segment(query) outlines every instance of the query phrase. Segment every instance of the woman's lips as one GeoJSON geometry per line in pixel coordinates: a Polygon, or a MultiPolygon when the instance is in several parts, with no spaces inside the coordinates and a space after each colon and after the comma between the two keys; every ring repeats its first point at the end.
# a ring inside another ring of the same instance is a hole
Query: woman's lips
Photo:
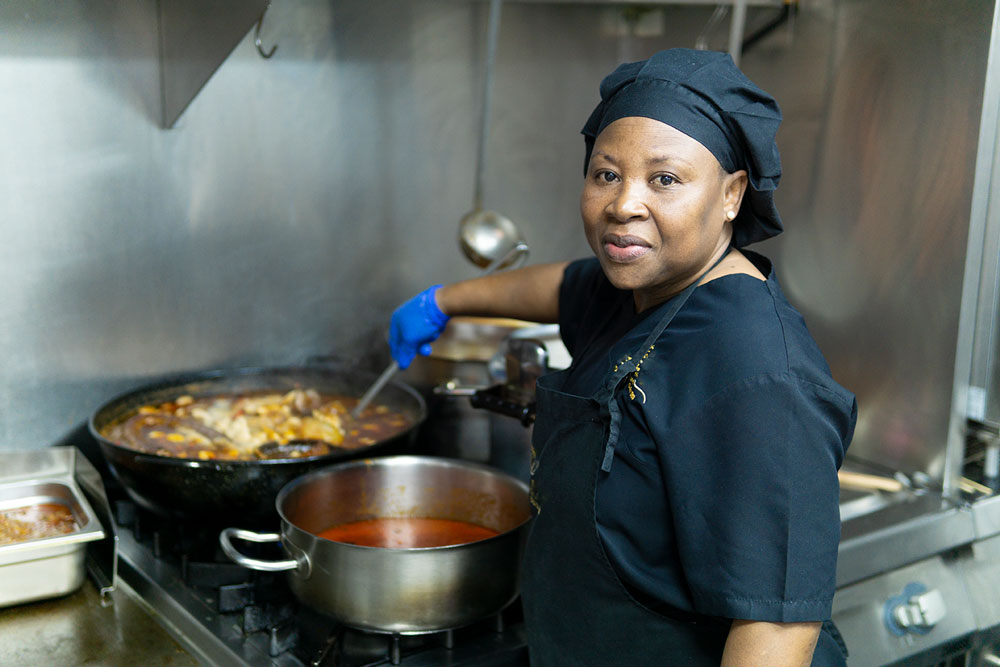
{"type": "Polygon", "coordinates": [[[604,250],[609,259],[616,262],[628,262],[633,261],[644,255],[651,250],[650,244],[638,236],[625,235],[605,234],[602,239],[604,250]]]}

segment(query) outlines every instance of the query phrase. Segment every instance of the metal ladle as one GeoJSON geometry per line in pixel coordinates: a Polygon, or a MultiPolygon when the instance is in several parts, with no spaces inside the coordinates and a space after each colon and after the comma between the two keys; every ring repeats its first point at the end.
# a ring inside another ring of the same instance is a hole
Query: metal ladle
{"type": "Polygon", "coordinates": [[[506,217],[492,210],[484,210],[482,206],[487,146],[491,113],[495,60],[499,30],[502,0],[490,0],[482,96],[482,108],[473,209],[463,216],[459,225],[459,243],[467,258],[490,273],[525,259],[529,251],[527,243],[514,223],[506,217]]]}
{"type": "Polygon", "coordinates": [[[358,419],[362,413],[381,390],[392,378],[400,369],[398,362],[393,360],[367,390],[362,396],[350,414],[353,419],[358,419]]]}

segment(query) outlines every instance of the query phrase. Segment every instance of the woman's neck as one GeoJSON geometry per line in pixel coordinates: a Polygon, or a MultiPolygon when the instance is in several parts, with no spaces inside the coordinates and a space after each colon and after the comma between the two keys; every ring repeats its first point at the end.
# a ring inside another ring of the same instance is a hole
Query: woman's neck
{"type": "MultiPolygon", "coordinates": [[[[675,281],[646,290],[633,290],[633,295],[636,313],[640,313],[663,303],[675,296],[704,276],[706,282],[720,267],[729,264],[729,258],[723,259],[730,250],[731,234],[725,234],[719,241],[709,258],[696,269],[675,281]]],[[[743,260],[748,262],[742,254],[735,251],[743,260]]]]}

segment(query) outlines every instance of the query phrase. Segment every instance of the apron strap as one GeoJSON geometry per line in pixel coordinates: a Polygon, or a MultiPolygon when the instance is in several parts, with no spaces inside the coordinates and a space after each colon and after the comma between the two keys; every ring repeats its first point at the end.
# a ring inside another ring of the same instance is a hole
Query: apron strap
{"type": "Polygon", "coordinates": [[[609,419],[608,439],[600,469],[606,473],[611,471],[615,448],[620,435],[621,423],[621,409],[615,399],[616,391],[624,378],[638,369],[648,352],[668,326],[706,275],[726,258],[733,249],[731,245],[721,256],[692,283],[670,301],[668,307],[649,335],[635,353],[623,362],[618,364],[609,376],[605,384],[605,390],[608,396],[606,403],[609,419]]]}

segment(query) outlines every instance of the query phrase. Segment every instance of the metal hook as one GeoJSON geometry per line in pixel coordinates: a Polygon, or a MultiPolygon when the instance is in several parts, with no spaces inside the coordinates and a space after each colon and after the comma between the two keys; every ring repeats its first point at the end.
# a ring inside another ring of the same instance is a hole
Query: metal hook
{"type": "Polygon", "coordinates": [[[260,35],[264,18],[270,6],[269,2],[265,7],[256,25],[255,34],[255,45],[261,57],[265,59],[271,58],[274,54],[277,48],[276,43],[269,51],[265,52],[262,46],[262,43],[260,35]]]}

